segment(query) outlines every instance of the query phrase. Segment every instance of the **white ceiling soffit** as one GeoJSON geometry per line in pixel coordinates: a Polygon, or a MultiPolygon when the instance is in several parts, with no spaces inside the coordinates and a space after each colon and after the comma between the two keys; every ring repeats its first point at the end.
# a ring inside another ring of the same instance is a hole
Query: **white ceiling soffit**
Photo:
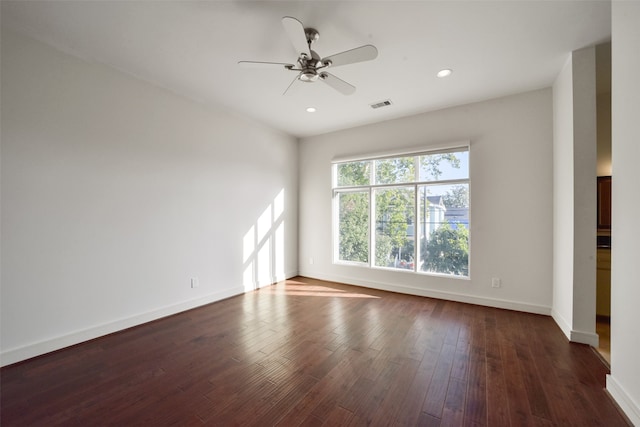
{"type": "Polygon", "coordinates": [[[1,1],[2,25],[46,42],[75,55],[110,66],[209,105],[239,113],[298,137],[302,137],[550,86],[571,51],[610,40],[610,1],[313,1],[163,1],[1,1]],[[323,57],[366,44],[374,44],[380,54],[376,60],[331,69],[331,73],[357,87],[354,95],[344,96],[321,82],[300,85],[294,95],[281,95],[296,75],[284,69],[243,69],[236,64],[241,60],[295,63],[296,54],[281,24],[282,16],[292,16],[320,32],[320,38],[312,47],[323,57]],[[372,110],[370,104],[391,99],[392,106],[372,110]],[[453,75],[438,79],[435,73],[444,68],[453,69],[453,75]],[[305,112],[310,105],[316,108],[315,114],[305,112]]]}

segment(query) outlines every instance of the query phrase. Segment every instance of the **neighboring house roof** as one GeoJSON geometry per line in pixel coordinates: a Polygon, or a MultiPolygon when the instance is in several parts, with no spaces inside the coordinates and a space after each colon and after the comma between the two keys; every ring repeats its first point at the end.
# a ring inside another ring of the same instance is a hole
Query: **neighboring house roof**
{"type": "Polygon", "coordinates": [[[439,195],[437,196],[427,196],[427,199],[430,204],[439,205],[443,207],[444,209],[445,205],[444,207],[443,197],[439,195]]]}

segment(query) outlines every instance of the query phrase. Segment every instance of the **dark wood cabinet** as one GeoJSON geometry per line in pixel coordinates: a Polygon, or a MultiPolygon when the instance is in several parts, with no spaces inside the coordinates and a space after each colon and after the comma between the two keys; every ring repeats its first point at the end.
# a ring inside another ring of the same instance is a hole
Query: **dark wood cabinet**
{"type": "Polygon", "coordinates": [[[598,209],[597,213],[598,229],[610,230],[611,226],[611,176],[597,177],[597,189],[598,209]]]}

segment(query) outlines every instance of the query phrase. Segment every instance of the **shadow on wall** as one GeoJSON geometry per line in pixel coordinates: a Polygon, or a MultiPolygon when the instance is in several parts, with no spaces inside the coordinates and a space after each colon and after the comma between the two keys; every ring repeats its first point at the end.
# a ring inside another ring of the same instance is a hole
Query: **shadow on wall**
{"type": "Polygon", "coordinates": [[[257,289],[285,279],[284,262],[285,253],[284,216],[284,189],[281,190],[244,235],[243,244],[243,284],[245,292],[257,289]]]}

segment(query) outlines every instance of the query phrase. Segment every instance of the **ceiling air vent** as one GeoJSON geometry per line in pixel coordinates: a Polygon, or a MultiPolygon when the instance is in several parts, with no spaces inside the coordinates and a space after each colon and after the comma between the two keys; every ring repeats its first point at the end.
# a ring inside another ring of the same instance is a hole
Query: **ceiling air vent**
{"type": "Polygon", "coordinates": [[[371,108],[376,109],[383,107],[389,106],[393,103],[389,100],[386,100],[379,102],[371,104],[370,103],[371,108]]]}

